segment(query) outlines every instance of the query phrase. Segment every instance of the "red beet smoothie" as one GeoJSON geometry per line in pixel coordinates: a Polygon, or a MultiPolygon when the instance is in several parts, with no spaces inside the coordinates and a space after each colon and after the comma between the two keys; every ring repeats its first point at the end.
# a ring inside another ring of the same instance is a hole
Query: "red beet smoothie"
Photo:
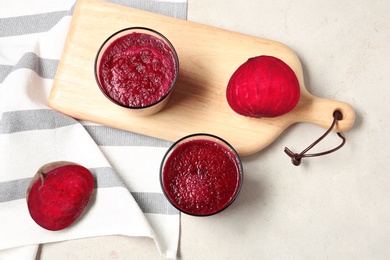
{"type": "Polygon", "coordinates": [[[99,69],[99,80],[106,95],[121,105],[128,107],[145,107],[153,104],[161,100],[169,91],[174,83],[177,73],[177,64],[174,51],[163,41],[155,36],[144,33],[133,32],[117,39],[109,45],[102,56],[99,69]]]}
{"type": "Polygon", "coordinates": [[[177,208],[186,213],[194,215],[210,215],[218,212],[230,205],[238,193],[240,186],[242,175],[240,164],[236,158],[236,154],[220,144],[210,140],[197,139],[180,144],[171,154],[164,165],[163,171],[162,182],[166,195],[177,208]]]}

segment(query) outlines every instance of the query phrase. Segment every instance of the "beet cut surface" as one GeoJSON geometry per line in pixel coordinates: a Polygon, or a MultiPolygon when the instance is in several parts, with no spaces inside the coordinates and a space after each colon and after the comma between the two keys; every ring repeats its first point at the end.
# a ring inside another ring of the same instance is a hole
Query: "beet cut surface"
{"type": "Polygon", "coordinates": [[[268,117],[275,117],[280,116],[292,110],[298,103],[300,96],[300,88],[298,80],[293,70],[288,65],[278,58],[271,56],[258,56],[249,59],[244,63],[234,72],[229,81],[226,92],[226,96],[229,106],[237,113],[241,115],[255,118],[268,117]]]}
{"type": "Polygon", "coordinates": [[[89,170],[82,166],[76,164],[65,162],[56,162],[54,168],[50,166],[46,165],[41,168],[34,177],[27,191],[27,202],[30,215],[37,224],[46,229],[54,231],[63,229],[69,226],[77,220],[80,216],[90,200],[94,187],[94,179],[89,170]]]}

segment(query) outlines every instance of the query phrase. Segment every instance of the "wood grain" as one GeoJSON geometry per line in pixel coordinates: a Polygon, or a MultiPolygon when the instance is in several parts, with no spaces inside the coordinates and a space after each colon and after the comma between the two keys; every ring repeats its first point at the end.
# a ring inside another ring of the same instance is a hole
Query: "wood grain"
{"type": "Polygon", "coordinates": [[[315,97],[308,92],[304,84],[302,68],[299,58],[291,49],[281,43],[169,17],[96,0],[79,0],[75,8],[70,28],[49,99],[49,107],[75,118],[94,122],[125,130],[168,140],[174,141],[186,135],[201,132],[214,134],[224,139],[233,145],[240,155],[252,154],[266,147],[280,135],[286,128],[295,123],[308,122],[328,129],[333,119],[333,111],[340,109],[344,117],[337,125],[337,131],[347,131],[354,125],[355,113],[351,106],[343,102],[315,97]],[[97,86],[94,76],[94,61],[97,51],[104,40],[118,30],[135,26],[148,27],[158,31],[167,37],[175,47],[180,61],[179,80],[167,106],[157,114],[145,117],[137,117],[130,115],[126,109],[115,105],[106,99],[97,86]],[[282,59],[293,69],[299,79],[301,90],[301,98],[296,108],[285,115],[275,118],[254,119],[241,116],[232,111],[226,102],[225,91],[229,78],[238,67],[249,58],[260,55],[270,55],[282,59]]]}

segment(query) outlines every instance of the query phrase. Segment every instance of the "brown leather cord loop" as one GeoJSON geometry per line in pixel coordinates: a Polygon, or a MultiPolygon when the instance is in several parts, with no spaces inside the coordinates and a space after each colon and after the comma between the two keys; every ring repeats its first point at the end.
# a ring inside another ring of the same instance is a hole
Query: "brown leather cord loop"
{"type": "Polygon", "coordinates": [[[300,153],[296,153],[292,152],[289,148],[285,147],[285,153],[290,157],[292,162],[294,166],[299,166],[301,163],[302,158],[307,157],[315,157],[324,155],[329,154],[338,150],[345,144],[346,140],[344,136],[339,132],[337,132],[337,135],[342,139],[342,143],[338,146],[337,147],[327,151],[317,153],[309,154],[305,154],[312,148],[326,137],[332,130],[335,126],[338,120],[342,120],[343,116],[341,112],[338,110],[336,110],[333,115],[334,119],[330,127],[324,134],[305,149],[300,153]]]}

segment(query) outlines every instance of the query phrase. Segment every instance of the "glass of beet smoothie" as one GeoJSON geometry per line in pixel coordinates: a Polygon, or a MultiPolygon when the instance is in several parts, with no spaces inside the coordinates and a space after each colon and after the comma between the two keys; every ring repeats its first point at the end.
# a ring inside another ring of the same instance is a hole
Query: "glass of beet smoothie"
{"type": "Polygon", "coordinates": [[[140,116],[145,116],[153,114],[159,111],[166,105],[173,90],[179,74],[179,63],[178,56],[173,46],[165,36],[154,30],[142,27],[131,27],[119,31],[110,36],[102,45],[97,54],[95,61],[95,78],[100,89],[105,96],[114,103],[118,105],[129,109],[133,115],[140,116]]]}
{"type": "Polygon", "coordinates": [[[169,148],[162,161],[160,171],[160,181],[163,192],[172,205],[182,212],[194,216],[207,216],[219,213],[231,205],[238,195],[242,185],[243,177],[243,167],[239,156],[232,146],[221,138],[213,135],[200,133],[187,136],[177,141],[169,148]]]}

